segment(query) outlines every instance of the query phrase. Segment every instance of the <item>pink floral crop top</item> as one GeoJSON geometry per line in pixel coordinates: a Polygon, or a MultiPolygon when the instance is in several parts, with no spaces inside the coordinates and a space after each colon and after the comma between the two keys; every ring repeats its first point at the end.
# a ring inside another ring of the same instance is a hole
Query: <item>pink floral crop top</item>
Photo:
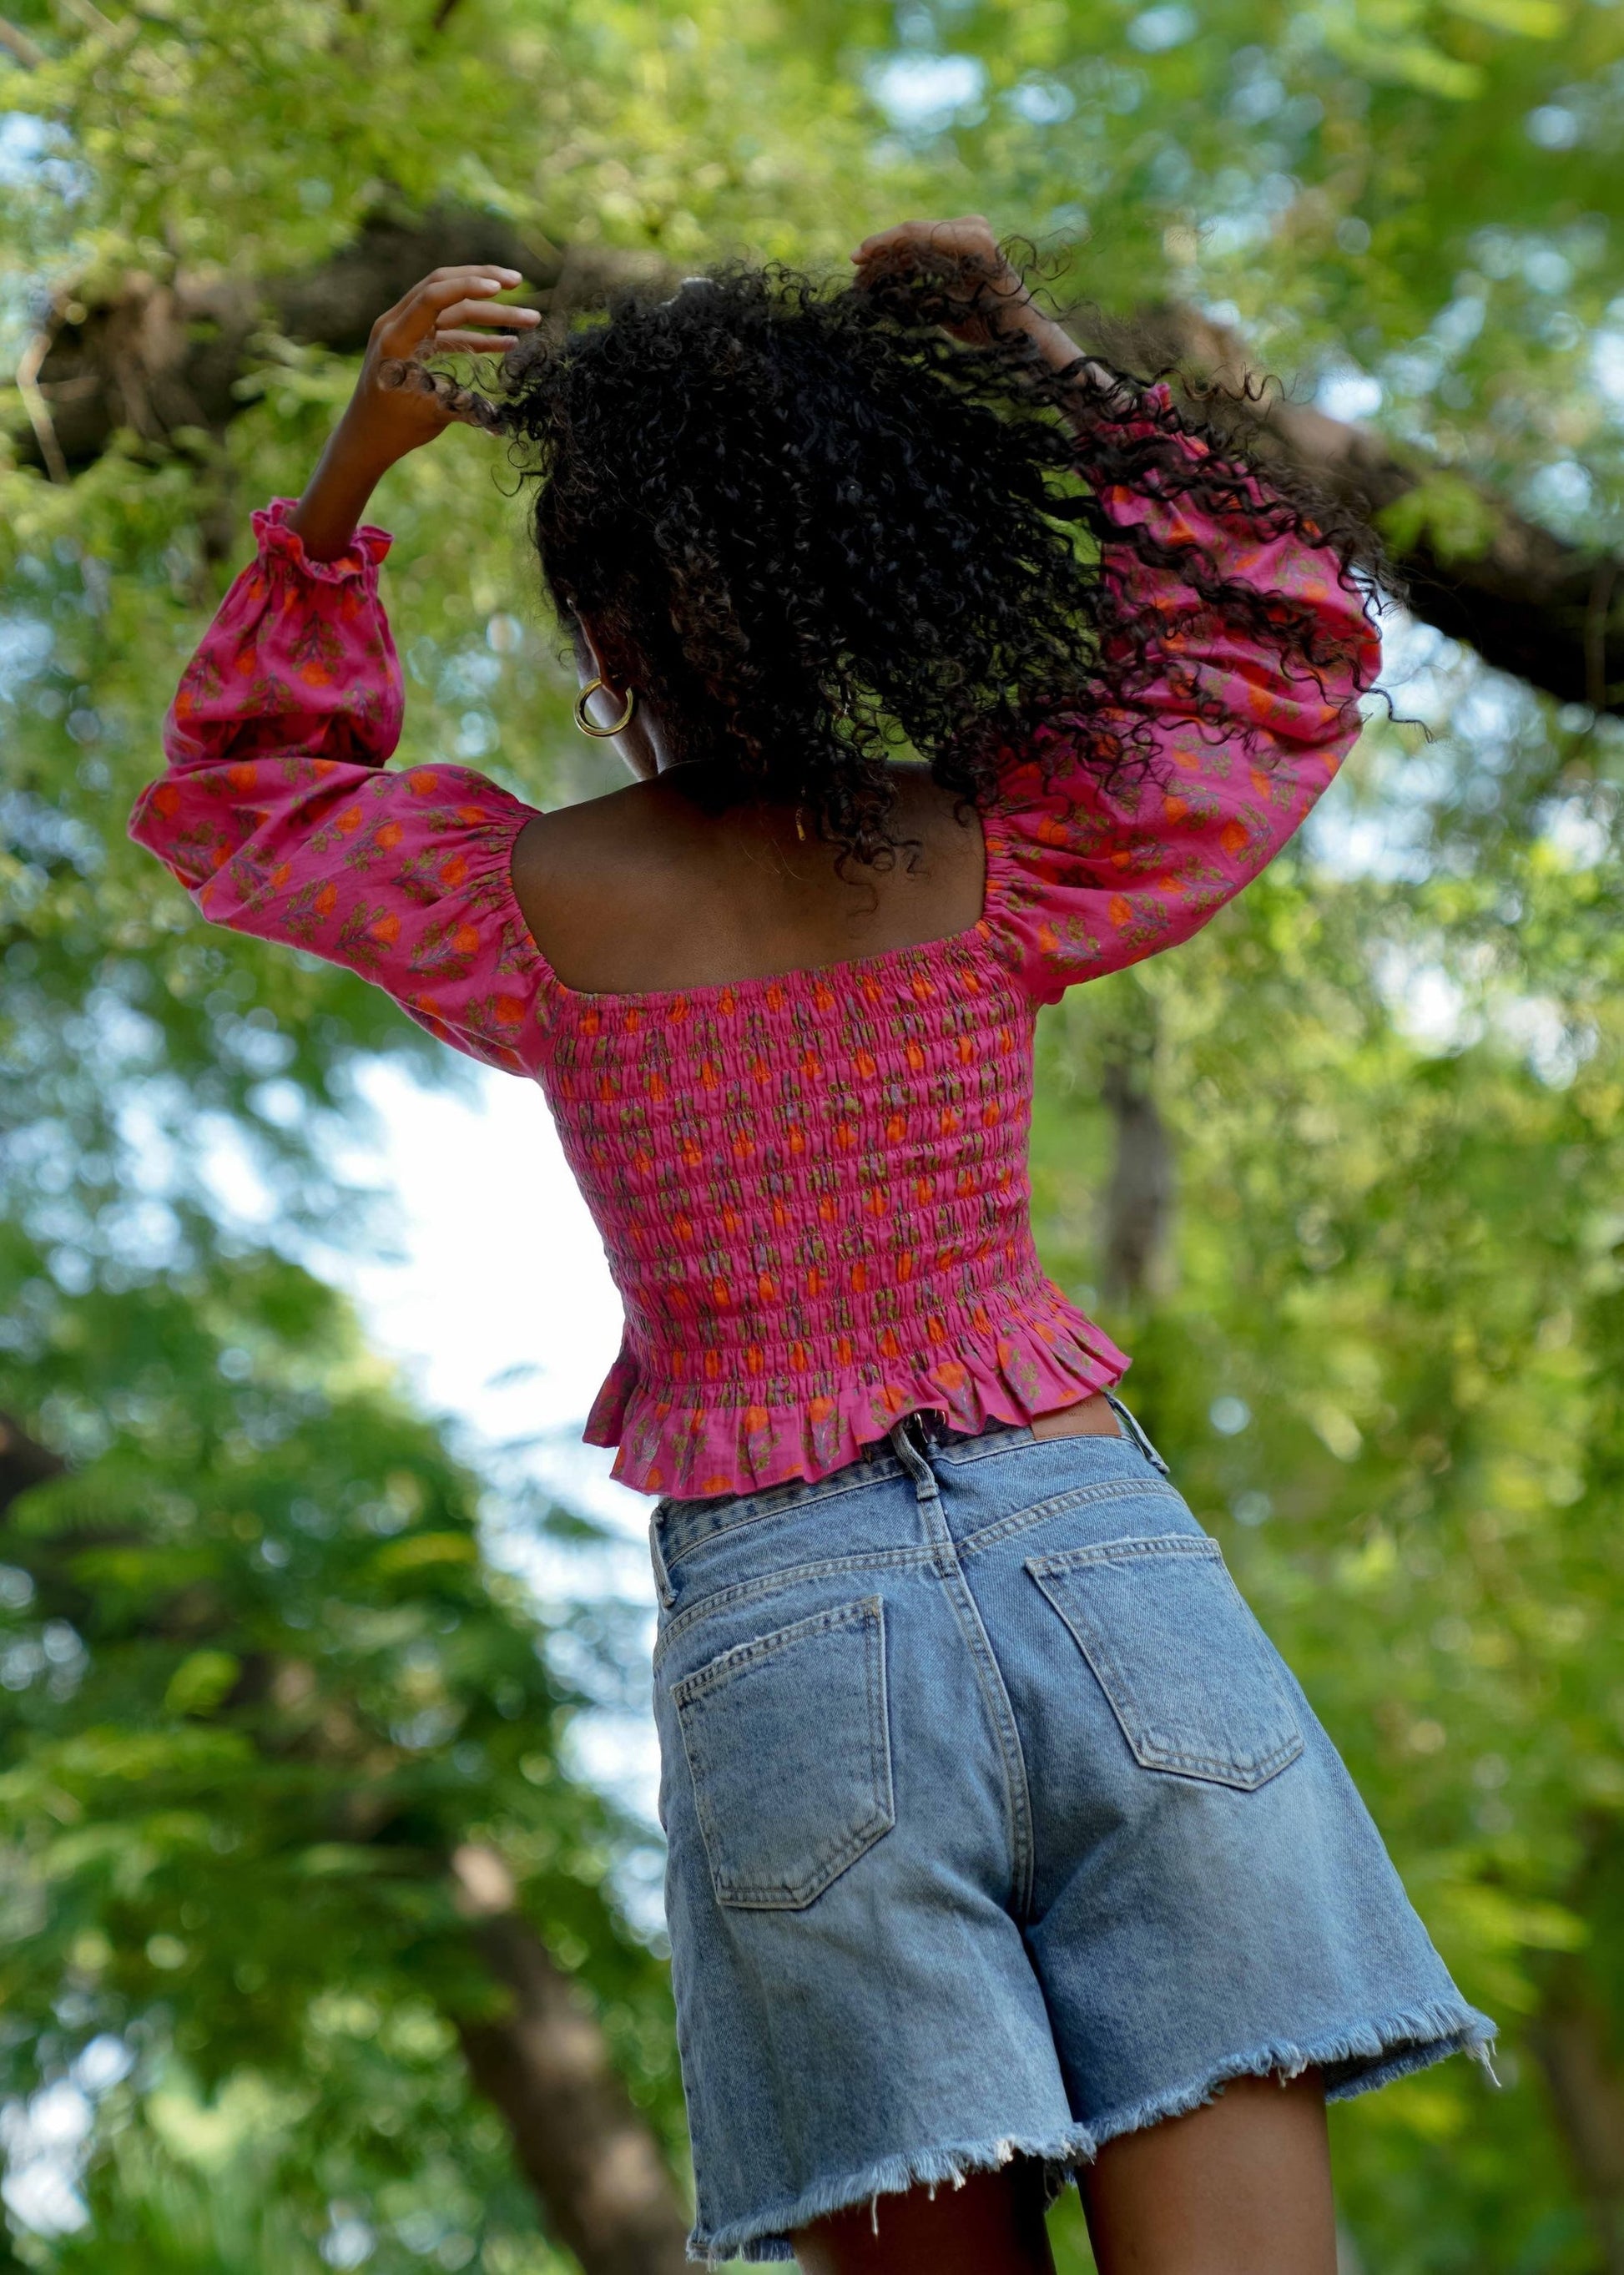
{"type": "Polygon", "coordinates": [[[510,884],[513,844],[535,810],[465,766],[385,770],[402,725],[402,681],[377,583],[389,537],[366,526],[338,561],[310,563],[280,501],[253,516],[260,555],[237,578],[182,681],[166,728],[167,773],[142,793],[131,826],[215,922],[310,949],[374,980],[435,1036],[490,1064],[541,1083],[625,1304],[623,1345],[589,1416],[586,1440],[619,1447],[613,1474],[652,1494],[709,1497],[825,1475],[854,1459],[910,1409],[935,1409],[958,1431],[1028,1420],[1116,1383],[1129,1361],[1043,1274],[1030,1228],[1027,1160],[1036,1010],[1068,988],[1184,941],[1274,857],[1329,781],[1358,730],[1356,697],[1375,677],[1379,648],[1361,598],[1327,548],[1122,489],[1099,500],[1114,525],[1150,519],[1168,542],[1201,541],[1237,582],[1307,602],[1348,664],[1314,677],[1284,673],[1278,654],[1208,608],[1173,574],[1108,549],[1107,571],[1135,586],[1169,667],[1136,702],[1151,714],[1158,764],[1110,796],[1040,728],[1047,760],[1012,764],[984,824],[987,865],[982,918],[957,936],[820,969],[658,994],[584,994],[561,984],[530,934],[510,884]]]}

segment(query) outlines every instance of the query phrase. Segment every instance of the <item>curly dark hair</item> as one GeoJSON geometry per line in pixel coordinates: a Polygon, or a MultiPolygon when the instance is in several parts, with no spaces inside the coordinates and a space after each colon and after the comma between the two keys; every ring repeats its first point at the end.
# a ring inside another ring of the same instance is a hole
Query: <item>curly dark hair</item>
{"type": "Polygon", "coordinates": [[[1256,487],[1229,422],[1194,426],[1145,382],[1091,357],[1056,372],[1015,326],[991,278],[958,265],[927,272],[917,261],[858,290],[779,268],[722,268],[663,299],[631,291],[601,320],[524,343],[510,359],[494,411],[537,486],[533,524],[546,583],[565,625],[588,621],[612,685],[637,687],[653,702],[680,760],[705,760],[711,796],[794,802],[847,862],[895,859],[893,756],[910,747],[939,782],[979,807],[1039,717],[1057,722],[1101,778],[1146,761],[1148,717],[1135,699],[1168,664],[1157,629],[1101,568],[1104,541],[1179,572],[1202,600],[1276,645],[1289,669],[1318,677],[1335,661],[1311,609],[1238,586],[1204,549],[1165,547],[1142,528],[1112,529],[1096,501],[1111,486],[1190,501],[1254,540],[1295,530],[1333,543],[1345,577],[1368,548],[1363,533],[1318,501],[1256,487]],[[1196,457],[1177,439],[1194,430],[1210,445],[1196,457]],[[976,326],[975,345],[949,335],[947,326],[976,326]]]}

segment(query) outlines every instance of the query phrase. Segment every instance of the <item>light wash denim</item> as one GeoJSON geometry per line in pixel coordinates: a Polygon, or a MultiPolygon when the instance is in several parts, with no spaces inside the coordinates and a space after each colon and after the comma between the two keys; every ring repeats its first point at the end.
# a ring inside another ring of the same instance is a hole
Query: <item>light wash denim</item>
{"type": "Polygon", "coordinates": [[[739,1498],[659,1504],[649,1527],[661,1609],[654,1660],[673,1978],[698,2192],[692,2256],[789,2259],[792,2232],[824,2212],[1028,2156],[1042,2160],[1051,2196],[1105,2141],[1203,2104],[1226,2079],[1320,2067],[1332,2097],[1349,2096],[1462,2049],[1485,2059],[1493,2025],[1462,2001],[1409,1902],[1341,1760],[1143,1433],[1119,1403],[1125,1435],[1036,1440],[1026,1427],[946,1438],[913,1416],[872,1456],[824,1479],[739,1498]]]}

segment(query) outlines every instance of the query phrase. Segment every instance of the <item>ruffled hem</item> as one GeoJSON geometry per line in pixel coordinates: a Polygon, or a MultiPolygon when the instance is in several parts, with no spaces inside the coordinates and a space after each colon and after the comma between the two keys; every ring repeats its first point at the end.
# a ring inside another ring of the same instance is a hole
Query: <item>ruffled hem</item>
{"type": "Polygon", "coordinates": [[[316,582],[341,584],[375,571],[388,555],[393,541],[390,533],[375,525],[361,524],[354,532],[349,549],[331,561],[313,561],[308,556],[302,536],[286,526],[286,518],[298,503],[295,500],[280,496],[252,513],[252,526],[262,559],[281,558],[302,575],[316,582]]]}
{"type": "Polygon", "coordinates": [[[1051,1287],[1006,1304],[983,1334],[925,1368],[888,1370],[883,1375],[855,1369],[824,1393],[785,1404],[698,1404],[677,1386],[660,1386],[626,1342],[596,1398],[583,1436],[587,1443],[619,1447],[611,1472],[616,1479],[651,1494],[682,1500],[750,1493],[797,1478],[813,1482],[861,1458],[910,1410],[934,1410],[956,1431],[977,1435],[993,1422],[1020,1425],[1119,1383],[1130,1362],[1108,1337],[1051,1287]]]}

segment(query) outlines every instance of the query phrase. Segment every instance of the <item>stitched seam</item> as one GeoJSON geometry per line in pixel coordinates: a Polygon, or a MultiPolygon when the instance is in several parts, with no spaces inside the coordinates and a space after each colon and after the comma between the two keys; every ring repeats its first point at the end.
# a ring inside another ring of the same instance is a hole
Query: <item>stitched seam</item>
{"type": "Polygon", "coordinates": [[[1060,1599],[1043,1584],[1046,1576],[1170,1553],[1216,1565],[1246,1619],[1256,1624],[1222,1558],[1220,1546],[1208,1537],[1170,1536],[1164,1538],[1127,1538],[1023,1560],[1024,1567],[1076,1642],[1113,1712],[1130,1751],[1140,1766],[1158,1772],[1194,1776],[1240,1790],[1255,1791],[1302,1753],[1305,1742],[1288,1697],[1270,1668],[1271,1680],[1286,1714],[1289,1733],[1266,1753],[1246,1761],[1182,1752],[1147,1742],[1132,1729],[1125,1700],[1132,1697],[1131,1668],[1124,1668],[1106,1651],[1103,1654],[1076,1629],[1060,1599]]]}
{"type": "Polygon", "coordinates": [[[963,1566],[932,1470],[933,1491],[918,1504],[929,1529],[934,1513],[935,1565],[987,1704],[1004,1772],[1014,1908],[1018,1916],[1028,1910],[1035,1878],[1035,1830],[1028,1776],[1013,1706],[980,1612],[963,1566]]]}
{"type": "Polygon", "coordinates": [[[804,1908],[870,1846],[892,1827],[894,1819],[877,1807],[870,1818],[804,1879],[793,1883],[738,1880],[720,1872],[714,1877],[719,1902],[737,1908],[804,1908]]]}
{"type": "Polygon", "coordinates": [[[1011,1701],[972,1591],[956,1556],[949,1564],[944,1558],[937,1566],[988,1702],[1005,1772],[1011,1839],[1012,1892],[1016,1916],[1023,1916],[1029,1909],[1035,1868],[1035,1837],[1028,1777],[1011,1701]]]}
{"type": "Polygon", "coordinates": [[[1035,1833],[1029,1782],[1013,1707],[979,1610],[959,1558],[936,1474],[926,1455],[920,1456],[930,1490],[921,1491],[918,1505],[921,1522],[936,1551],[935,1566],[987,1706],[1003,1770],[1014,1908],[1018,1915],[1027,1910],[1035,1880],[1035,1833]]]}
{"type": "Polygon", "coordinates": [[[1222,1563],[1220,1545],[1209,1537],[1171,1534],[1097,1543],[1025,1560],[1034,1576],[1103,1563],[1126,1561],[1156,1555],[1180,1555],[1222,1563]]]}
{"type": "Polygon", "coordinates": [[[1143,1766],[1198,1776],[1206,1780],[1249,1789],[1264,1782],[1303,1752],[1304,1741],[1300,1732],[1295,1732],[1268,1753],[1246,1763],[1213,1757],[1189,1755],[1129,1741],[1130,1747],[1143,1766]]]}
{"type": "MultiPolygon", "coordinates": [[[[1054,1443],[1073,1443],[1076,1439],[1096,1440],[1096,1432],[1073,1432],[1061,1439],[1038,1439],[1031,1423],[1014,1425],[993,1435],[993,1443],[984,1443],[985,1432],[973,1439],[959,1438],[943,1440],[932,1449],[955,1466],[962,1466],[989,1458],[1000,1458],[1010,1451],[1031,1450],[1034,1446],[1054,1443]]],[[[1122,1447],[1142,1455],[1142,1450],[1125,1428],[1115,1434],[1098,1433],[1097,1442],[1122,1447]]]]}
{"type": "Polygon", "coordinates": [[[690,1628],[719,1613],[780,1591],[790,1585],[842,1573],[926,1565],[935,1561],[934,1548],[926,1546],[861,1552],[789,1567],[750,1581],[736,1583],[716,1591],[679,1611],[659,1634],[654,1645],[652,1664],[656,1669],[671,1644],[690,1628]]]}
{"type": "MultiPolygon", "coordinates": [[[[1049,1520],[1083,1508],[1124,1499],[1152,1498],[1168,1500],[1182,1510],[1185,1506],[1182,1497],[1159,1478],[1152,1477],[1142,1479],[1115,1480],[1069,1492],[993,1522],[957,1543],[960,1557],[977,1552],[1049,1520]]],[[[1181,1539],[1184,1535],[1157,1536],[1155,1544],[1181,1539]]],[[[1078,1556],[1090,1552],[1074,1551],[1067,1553],[1078,1556]]]]}
{"type": "Polygon", "coordinates": [[[777,1630],[732,1647],[694,1671],[673,1687],[672,1697],[678,1705],[698,1697],[750,1665],[789,1644],[843,1626],[858,1624],[875,1619],[879,1598],[869,1597],[853,1604],[808,1615],[777,1630]]]}
{"type": "Polygon", "coordinates": [[[741,1908],[804,1908],[895,1824],[886,1685],[883,1615],[880,1599],[870,1599],[875,1609],[864,1618],[865,1689],[867,1694],[870,1774],[876,1798],[869,1817],[820,1866],[797,1883],[729,1881],[725,1897],[718,1882],[721,1900],[741,1908]]]}
{"type": "Polygon", "coordinates": [[[1039,1441],[1031,1437],[1029,1424],[998,1434],[998,1442],[982,1446],[978,1440],[968,1441],[962,1450],[956,1450],[951,1443],[940,1443],[933,1447],[933,1452],[954,1467],[966,1466],[979,1461],[1000,1456],[1008,1452],[1026,1449],[1039,1441]]]}

